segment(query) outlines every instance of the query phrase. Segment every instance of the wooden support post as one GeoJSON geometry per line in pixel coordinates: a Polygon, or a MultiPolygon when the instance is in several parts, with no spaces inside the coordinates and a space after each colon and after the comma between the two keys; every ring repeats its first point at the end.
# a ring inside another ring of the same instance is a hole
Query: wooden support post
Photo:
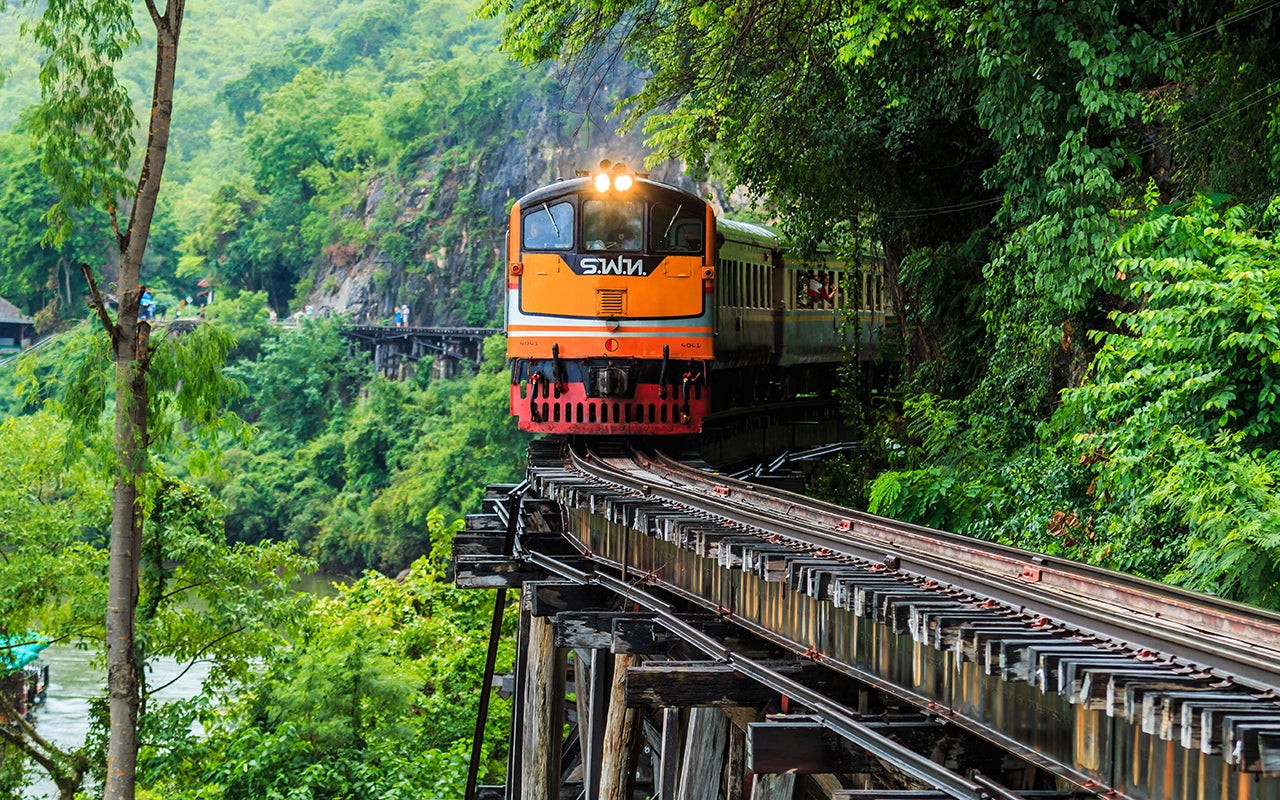
{"type": "Polygon", "coordinates": [[[721,787],[721,777],[724,767],[724,758],[729,722],[723,713],[717,708],[697,707],[689,710],[689,723],[684,757],[676,796],[682,800],[718,800],[721,787]]]}
{"type": "Polygon", "coordinates": [[[584,759],[583,780],[586,800],[599,800],[602,795],[602,763],[612,678],[612,657],[607,650],[592,649],[589,658],[589,678],[579,693],[579,727],[584,759]],[[587,697],[586,715],[582,715],[582,697],[587,697]]]}
{"type": "Polygon", "coordinates": [[[655,779],[655,788],[660,800],[674,800],[679,773],[680,713],[677,709],[667,708],[662,710],[662,723],[659,771],[655,779]]]}
{"type": "MultiPolygon", "coordinates": [[[[736,724],[730,724],[728,728],[727,757],[725,769],[723,797],[727,800],[744,800],[744,782],[743,778],[746,765],[746,732],[736,724]]],[[[734,711],[745,712],[754,717],[753,711],[746,709],[733,709],[734,711]]]]}
{"type": "Polygon", "coordinates": [[[599,800],[630,800],[633,769],[632,744],[640,729],[640,715],[637,709],[627,707],[625,700],[625,676],[627,669],[638,662],[638,656],[626,654],[614,656],[613,667],[613,680],[609,697],[601,755],[601,768],[599,786],[599,800]]]}
{"type": "Polygon", "coordinates": [[[563,726],[563,703],[565,684],[564,659],[554,646],[554,632],[550,619],[531,616],[529,622],[525,715],[521,741],[523,773],[521,777],[522,797],[531,800],[558,800],[560,793],[560,769],[563,726]]]}
{"type": "Polygon", "coordinates": [[[747,733],[750,726],[759,720],[759,711],[754,708],[724,708],[724,713],[731,723],[729,729],[729,753],[726,771],[724,797],[728,800],[744,800],[750,796],[751,788],[751,781],[747,764],[747,733]]]}
{"type": "Polygon", "coordinates": [[[792,800],[794,793],[796,778],[795,774],[765,774],[756,776],[753,785],[751,800],[792,800]]]}
{"type": "MultiPolygon", "coordinates": [[[[567,650],[568,655],[572,658],[574,707],[577,724],[581,759],[580,772],[579,776],[585,787],[589,784],[589,776],[592,754],[589,734],[590,728],[590,704],[591,656],[589,651],[578,649],[567,650]]],[[[557,635],[557,647],[563,647],[557,635]]]]}

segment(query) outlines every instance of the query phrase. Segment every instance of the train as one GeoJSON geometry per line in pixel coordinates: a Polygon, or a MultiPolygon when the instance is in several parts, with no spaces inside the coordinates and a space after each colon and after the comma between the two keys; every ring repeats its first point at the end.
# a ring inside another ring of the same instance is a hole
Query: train
{"type": "Polygon", "coordinates": [[[710,204],[698,196],[606,161],[596,169],[540,187],[521,197],[511,208],[507,236],[505,327],[511,376],[510,410],[522,431],[575,435],[697,435],[712,416],[734,408],[832,392],[837,384],[837,368],[853,354],[864,363],[878,357],[883,332],[894,320],[878,259],[867,257],[852,265],[827,256],[804,260],[792,258],[777,234],[762,226],[718,217],[710,204]]]}

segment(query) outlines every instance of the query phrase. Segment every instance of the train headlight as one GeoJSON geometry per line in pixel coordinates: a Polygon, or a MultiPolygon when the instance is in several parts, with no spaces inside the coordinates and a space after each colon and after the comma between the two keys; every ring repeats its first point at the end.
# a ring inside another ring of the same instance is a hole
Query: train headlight
{"type": "MultiPolygon", "coordinates": [[[[603,194],[611,189],[622,192],[628,191],[634,184],[636,175],[629,170],[623,162],[613,162],[606,159],[601,161],[597,171],[590,174],[595,189],[603,194]]],[[[579,170],[578,175],[586,177],[588,173],[579,170]]],[[[642,172],[638,177],[646,177],[642,172]]]]}

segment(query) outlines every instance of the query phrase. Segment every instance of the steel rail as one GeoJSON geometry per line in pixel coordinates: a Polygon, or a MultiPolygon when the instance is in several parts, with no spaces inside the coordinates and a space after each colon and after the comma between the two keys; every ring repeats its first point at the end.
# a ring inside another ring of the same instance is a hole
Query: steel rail
{"type": "MultiPolygon", "coordinates": [[[[774,487],[756,485],[730,478],[726,481],[755,496],[797,505],[793,511],[809,513],[805,518],[817,524],[838,527],[847,522],[850,531],[880,537],[888,547],[898,544],[893,535],[909,537],[914,545],[929,549],[947,558],[979,552],[973,566],[1001,574],[1018,573],[1029,566],[1041,572],[1037,582],[1095,600],[1099,587],[1109,589],[1109,597],[1122,607],[1146,611],[1167,621],[1176,621],[1202,629],[1206,621],[1225,626],[1218,629],[1237,640],[1236,625],[1250,637],[1262,636],[1268,646],[1280,651],[1280,614],[1144,579],[1089,564],[1043,556],[1030,551],[959,534],[898,521],[820,501],[774,487]],[[1186,614],[1184,619],[1169,614],[1186,614]]],[[[726,482],[661,453],[655,453],[653,459],[685,480],[697,480],[705,484],[726,482]]]]}
{"type": "Polygon", "coordinates": [[[989,599],[1067,628],[1113,641],[1152,659],[1163,655],[1169,663],[1186,665],[1264,692],[1280,690],[1280,616],[1096,568],[1073,570],[1075,562],[1055,561],[1051,581],[1044,580],[1045,567],[1033,553],[869,515],[683,467],[675,471],[668,459],[634,454],[603,457],[593,452],[579,453],[569,449],[569,463],[579,474],[638,493],[715,515],[731,522],[793,541],[801,549],[891,565],[899,574],[939,582],[982,599],[989,599]],[[785,499],[786,508],[758,503],[758,498],[771,495],[785,499]],[[1027,568],[1040,570],[1038,582],[1022,578],[1027,568]],[[666,462],[670,475],[653,471],[653,461],[666,462]],[[1231,620],[1214,625],[1214,620],[1227,614],[1231,620]]]}

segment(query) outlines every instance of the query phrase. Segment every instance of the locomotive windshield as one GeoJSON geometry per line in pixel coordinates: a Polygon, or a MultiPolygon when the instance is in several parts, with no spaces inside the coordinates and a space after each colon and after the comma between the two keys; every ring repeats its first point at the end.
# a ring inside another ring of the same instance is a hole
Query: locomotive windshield
{"type": "Polygon", "coordinates": [[[652,206],[650,217],[651,226],[650,241],[650,250],[655,252],[701,253],[703,246],[703,208],[693,205],[680,205],[674,206],[664,203],[657,203],[652,206]]]}
{"type": "Polygon", "coordinates": [[[632,201],[602,200],[588,200],[582,203],[583,239],[586,250],[637,250],[641,249],[644,203],[632,201]]]}
{"type": "Polygon", "coordinates": [[[543,204],[534,208],[523,217],[522,247],[531,250],[559,250],[572,248],[574,217],[572,204],[568,202],[560,202],[553,205],[543,204]]]}

